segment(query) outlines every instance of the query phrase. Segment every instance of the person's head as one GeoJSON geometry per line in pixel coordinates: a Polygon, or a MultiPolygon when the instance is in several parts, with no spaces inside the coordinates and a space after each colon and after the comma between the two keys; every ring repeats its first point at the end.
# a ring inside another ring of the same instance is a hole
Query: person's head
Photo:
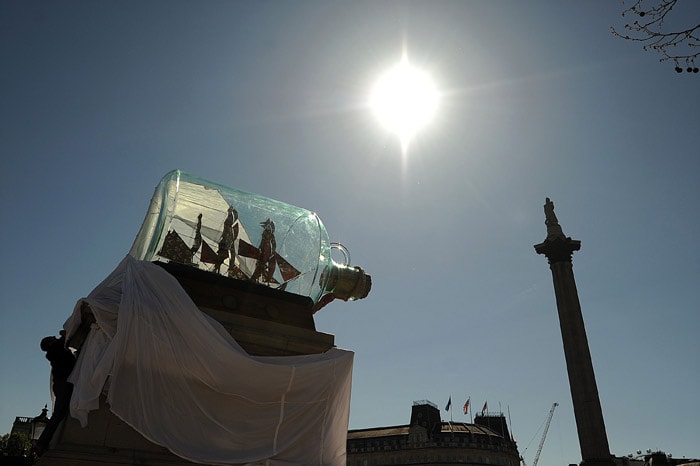
{"type": "Polygon", "coordinates": [[[43,351],[48,351],[48,350],[51,346],[57,339],[53,336],[47,336],[41,340],[40,346],[43,351]]]}

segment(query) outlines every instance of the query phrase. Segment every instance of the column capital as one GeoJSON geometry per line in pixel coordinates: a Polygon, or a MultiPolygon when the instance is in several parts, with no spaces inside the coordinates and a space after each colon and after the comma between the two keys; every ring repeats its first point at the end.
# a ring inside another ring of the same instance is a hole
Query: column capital
{"type": "Polygon", "coordinates": [[[563,231],[554,212],[554,203],[547,197],[544,207],[545,219],[545,224],[547,227],[547,236],[544,242],[533,246],[538,254],[544,254],[548,259],[550,264],[561,262],[571,262],[573,252],[579,250],[581,242],[566,236],[563,231]]]}
{"type": "Polygon", "coordinates": [[[562,238],[548,239],[541,243],[533,246],[538,254],[542,254],[546,256],[550,264],[562,262],[571,262],[573,252],[580,250],[581,241],[577,240],[574,240],[569,237],[562,238]]]}

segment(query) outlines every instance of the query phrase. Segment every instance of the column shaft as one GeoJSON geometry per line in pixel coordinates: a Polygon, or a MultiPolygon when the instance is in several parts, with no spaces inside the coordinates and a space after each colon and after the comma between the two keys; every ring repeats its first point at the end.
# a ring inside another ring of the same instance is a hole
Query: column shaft
{"type": "Polygon", "coordinates": [[[552,272],[563,344],[572,399],[576,421],[582,458],[586,464],[593,462],[611,462],[609,446],[591,357],[571,262],[563,261],[550,264],[552,272]]]}

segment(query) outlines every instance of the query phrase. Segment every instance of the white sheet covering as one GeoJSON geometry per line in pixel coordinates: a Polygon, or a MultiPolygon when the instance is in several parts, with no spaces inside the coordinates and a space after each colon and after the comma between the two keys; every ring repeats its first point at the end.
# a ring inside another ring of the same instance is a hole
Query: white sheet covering
{"type": "Polygon", "coordinates": [[[80,309],[83,301],[90,305],[97,321],[81,349],[71,380],[75,386],[71,404],[71,415],[87,426],[88,412],[98,408],[99,397],[108,381],[107,400],[112,412],[154,443],[164,446],[177,455],[191,461],[214,464],[297,465],[345,465],[353,353],[335,348],[318,355],[279,357],[255,357],[248,355],[218,323],[199,311],[174,277],[158,266],[127,256],[113,272],[85,298],[79,301],[65,327],[69,336],[80,326],[80,309]]]}

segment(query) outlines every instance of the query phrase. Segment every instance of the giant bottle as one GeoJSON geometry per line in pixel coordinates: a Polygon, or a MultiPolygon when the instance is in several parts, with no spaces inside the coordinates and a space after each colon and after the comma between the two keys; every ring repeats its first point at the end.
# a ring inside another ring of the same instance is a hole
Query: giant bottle
{"type": "Polygon", "coordinates": [[[349,255],[342,245],[330,242],[327,231],[317,214],[302,208],[195,177],[176,169],[166,174],[156,188],[143,223],[129,254],[139,260],[158,261],[172,261],[190,265],[209,272],[253,282],[311,298],[317,309],[333,299],[353,300],[366,297],[371,287],[371,278],[359,267],[349,266],[349,255]],[[338,263],[330,256],[335,248],[344,256],[344,261],[338,263]]]}

